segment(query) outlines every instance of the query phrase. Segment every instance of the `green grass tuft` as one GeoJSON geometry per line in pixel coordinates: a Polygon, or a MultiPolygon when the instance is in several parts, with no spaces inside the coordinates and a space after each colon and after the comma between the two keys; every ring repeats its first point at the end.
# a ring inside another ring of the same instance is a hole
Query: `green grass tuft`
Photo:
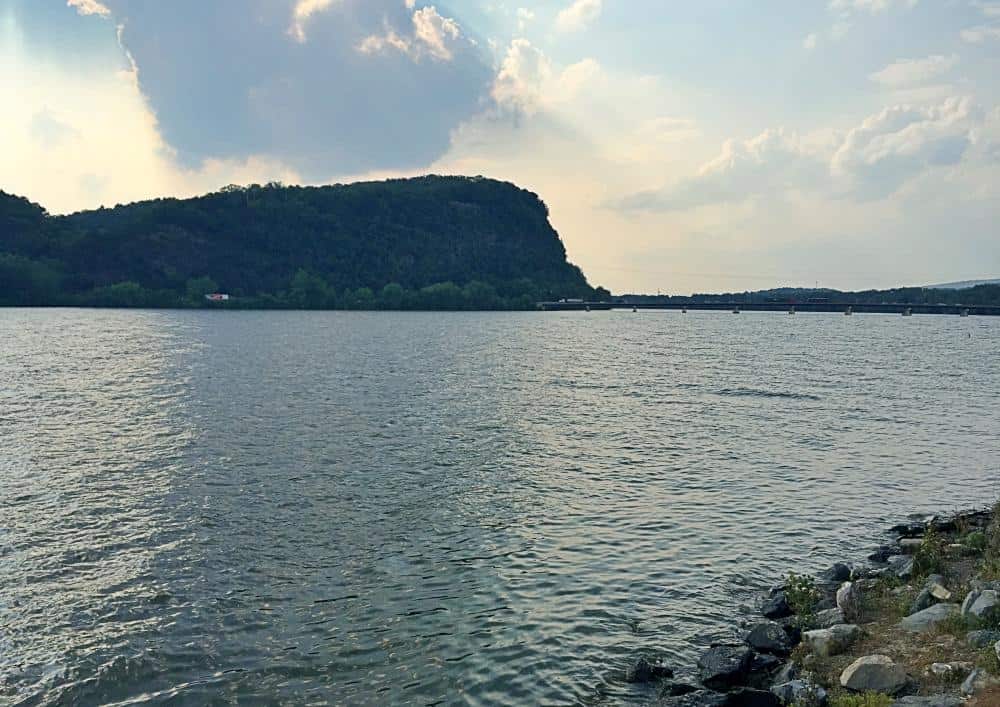
{"type": "Polygon", "coordinates": [[[981,531],[975,531],[965,535],[962,542],[967,547],[977,552],[982,552],[986,550],[988,544],[986,534],[981,531]]]}
{"type": "Polygon", "coordinates": [[[920,545],[914,554],[913,574],[917,577],[925,577],[931,574],[943,572],[946,552],[944,538],[931,527],[928,527],[920,545]]]}
{"type": "Polygon", "coordinates": [[[895,700],[891,697],[882,693],[869,692],[862,694],[850,694],[844,693],[831,696],[829,702],[829,707],[890,707],[895,700]]]}

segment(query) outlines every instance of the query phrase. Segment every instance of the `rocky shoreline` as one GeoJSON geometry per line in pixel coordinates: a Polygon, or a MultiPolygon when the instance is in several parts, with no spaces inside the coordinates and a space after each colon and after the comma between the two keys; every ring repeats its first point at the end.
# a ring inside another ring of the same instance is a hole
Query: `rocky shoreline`
{"type": "Polygon", "coordinates": [[[889,529],[896,542],[878,546],[862,563],[836,563],[815,577],[790,573],[784,582],[761,599],[760,620],[749,626],[742,643],[713,643],[697,661],[698,683],[677,680],[671,667],[643,656],[626,672],[628,682],[653,684],[658,695],[654,704],[664,707],[915,707],[1000,706],[1000,509],[963,511],[946,517],[914,517],[889,529]]]}

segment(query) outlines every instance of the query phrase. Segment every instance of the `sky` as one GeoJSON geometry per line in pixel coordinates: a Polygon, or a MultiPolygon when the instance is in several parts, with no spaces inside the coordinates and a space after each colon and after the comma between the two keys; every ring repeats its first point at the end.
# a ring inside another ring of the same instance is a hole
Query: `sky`
{"type": "Polygon", "coordinates": [[[1000,0],[170,0],[0,0],[0,189],[26,196],[56,214],[162,196],[193,196],[234,183],[339,183],[431,173],[481,175],[514,182],[541,195],[573,261],[597,284],[619,292],[706,292],[816,285],[844,289],[912,285],[1000,276],[1000,0]]]}

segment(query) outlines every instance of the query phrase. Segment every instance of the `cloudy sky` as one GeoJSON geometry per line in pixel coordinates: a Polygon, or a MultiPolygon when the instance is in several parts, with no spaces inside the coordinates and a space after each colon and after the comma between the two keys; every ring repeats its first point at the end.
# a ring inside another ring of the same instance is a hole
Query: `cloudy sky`
{"type": "Polygon", "coordinates": [[[57,213],[157,196],[201,194],[230,183],[277,181],[320,184],[426,173],[479,174],[513,181],[542,195],[573,259],[595,283],[622,291],[677,292],[755,289],[782,284],[856,288],[1000,276],[1000,0],[202,0],[0,0],[0,188],[27,196],[57,213]]]}

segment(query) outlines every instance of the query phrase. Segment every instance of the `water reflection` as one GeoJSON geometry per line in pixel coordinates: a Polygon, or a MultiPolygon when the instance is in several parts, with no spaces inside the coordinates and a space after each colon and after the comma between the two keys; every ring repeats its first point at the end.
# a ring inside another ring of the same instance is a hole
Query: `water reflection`
{"type": "Polygon", "coordinates": [[[182,468],[181,458],[197,436],[177,411],[182,408],[188,381],[171,368],[170,358],[185,345],[176,332],[162,328],[157,316],[110,312],[88,317],[72,312],[5,311],[1,316],[5,354],[0,361],[3,396],[0,429],[0,508],[4,508],[0,580],[3,644],[0,648],[0,694],[27,704],[87,703],[136,689],[130,679],[151,668],[139,654],[136,637],[155,633],[166,620],[158,600],[164,584],[151,569],[155,556],[172,548],[187,530],[172,525],[163,503],[182,468]]]}

